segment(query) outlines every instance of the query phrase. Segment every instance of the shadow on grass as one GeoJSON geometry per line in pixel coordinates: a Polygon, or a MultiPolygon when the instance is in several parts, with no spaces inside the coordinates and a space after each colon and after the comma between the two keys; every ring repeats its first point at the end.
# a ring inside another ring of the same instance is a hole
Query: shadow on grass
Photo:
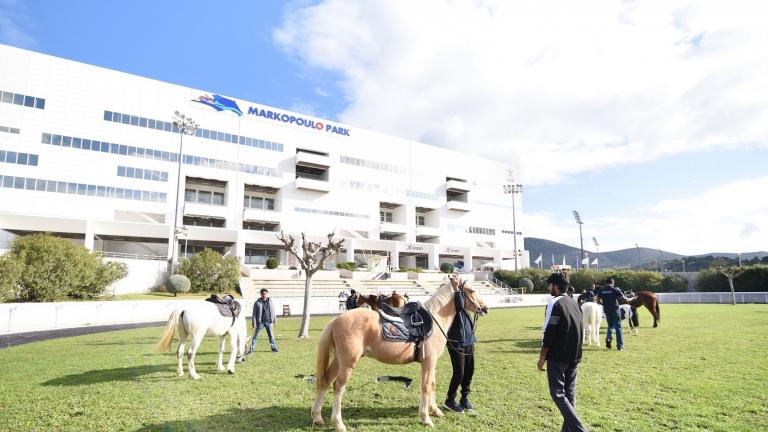
{"type": "MultiPolygon", "coordinates": [[[[175,365],[167,364],[151,365],[97,370],[88,371],[76,374],[67,375],[49,380],[41,384],[44,386],[70,386],[85,385],[109,382],[122,381],[129,381],[143,376],[161,372],[175,374],[175,365]]],[[[161,379],[169,379],[166,375],[161,379]]]]}
{"type": "MultiPolygon", "coordinates": [[[[289,407],[271,406],[257,409],[249,408],[239,408],[231,409],[224,413],[211,415],[206,417],[183,420],[177,420],[144,425],[135,432],[163,431],[168,432],[175,431],[244,430],[267,431],[282,431],[311,428],[310,407],[289,407]]],[[[371,422],[391,421],[398,424],[405,422],[412,422],[414,427],[418,426],[418,407],[388,408],[359,408],[349,407],[341,411],[347,428],[356,428],[371,422]]],[[[326,422],[326,427],[314,427],[320,430],[330,430],[329,424],[330,408],[326,406],[324,410],[324,418],[326,422]]]]}

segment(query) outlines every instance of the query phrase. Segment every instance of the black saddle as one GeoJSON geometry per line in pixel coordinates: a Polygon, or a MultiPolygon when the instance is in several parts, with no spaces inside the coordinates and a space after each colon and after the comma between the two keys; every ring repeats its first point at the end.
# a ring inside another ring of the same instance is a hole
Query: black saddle
{"type": "Polygon", "coordinates": [[[204,300],[215,304],[222,316],[227,317],[232,317],[234,322],[234,318],[238,317],[241,311],[241,305],[235,300],[233,296],[227,294],[226,296],[220,297],[215,294],[213,294],[208,298],[204,300]]]}
{"type": "Polygon", "coordinates": [[[382,335],[385,340],[397,342],[411,342],[415,344],[414,359],[417,362],[422,342],[432,334],[434,320],[432,316],[426,308],[419,302],[410,302],[401,308],[396,308],[382,302],[379,312],[382,331],[382,335]]]}

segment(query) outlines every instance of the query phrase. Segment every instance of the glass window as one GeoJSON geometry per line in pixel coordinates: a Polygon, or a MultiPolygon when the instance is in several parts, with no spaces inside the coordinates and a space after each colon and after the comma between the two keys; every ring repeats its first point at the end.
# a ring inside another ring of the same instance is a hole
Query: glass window
{"type": "Polygon", "coordinates": [[[76,137],[73,137],[72,140],[72,147],[75,148],[81,148],[81,139],[76,137]]]}
{"type": "Polygon", "coordinates": [[[91,148],[91,141],[87,139],[83,139],[81,148],[85,150],[90,150],[91,148]]]}
{"type": "Polygon", "coordinates": [[[68,136],[64,136],[62,140],[62,146],[65,147],[71,147],[71,144],[72,138],[68,136]]]}
{"type": "Polygon", "coordinates": [[[45,144],[51,144],[51,134],[47,133],[43,133],[42,136],[42,142],[45,144]]]}
{"type": "Polygon", "coordinates": [[[169,122],[163,122],[163,130],[165,131],[169,131],[169,133],[172,129],[172,124],[169,122]]]}
{"type": "Polygon", "coordinates": [[[155,120],[153,119],[148,119],[147,122],[147,127],[151,129],[155,129],[155,120]]]}
{"type": "Polygon", "coordinates": [[[49,192],[56,192],[57,181],[48,181],[46,185],[46,191],[49,192]]]}
{"type": "Polygon", "coordinates": [[[151,192],[151,195],[150,200],[153,202],[158,202],[159,200],[159,193],[157,192],[151,192]]]}
{"type": "Polygon", "coordinates": [[[213,192],[213,204],[218,205],[224,205],[224,193],[217,192],[213,192]]]}
{"type": "Polygon", "coordinates": [[[45,107],[45,99],[40,98],[36,98],[35,101],[35,108],[40,109],[44,109],[45,107]]]}
{"type": "Polygon", "coordinates": [[[174,133],[179,133],[180,131],[180,129],[176,126],[175,122],[173,125],[172,123],[172,127],[171,131],[174,133]]]}
{"type": "Polygon", "coordinates": [[[28,154],[24,153],[18,153],[17,162],[18,164],[25,165],[27,164],[28,156],[28,154]]]}
{"type": "Polygon", "coordinates": [[[23,105],[24,99],[24,95],[18,94],[14,94],[14,95],[13,103],[16,105],[23,105]]]}
{"type": "Polygon", "coordinates": [[[96,194],[96,185],[87,185],[87,195],[90,196],[95,196],[96,194]]]}
{"type": "Polygon", "coordinates": [[[130,124],[130,122],[131,116],[124,114],[121,117],[121,123],[124,124],[130,124]]]}
{"type": "Polygon", "coordinates": [[[127,151],[129,156],[136,156],[137,152],[137,151],[136,147],[132,146],[128,146],[127,149],[128,149],[127,151]]]}
{"type": "Polygon", "coordinates": [[[224,141],[229,142],[230,142],[230,141],[232,137],[232,135],[228,133],[225,133],[224,136],[224,141]]]}
{"type": "Polygon", "coordinates": [[[101,142],[99,141],[92,141],[91,144],[91,150],[97,152],[99,152],[101,147],[101,142]]]}
{"type": "Polygon", "coordinates": [[[126,176],[125,175],[126,168],[123,166],[118,166],[117,175],[122,177],[126,176]]]}
{"type": "Polygon", "coordinates": [[[126,155],[128,149],[126,145],[119,145],[118,150],[120,155],[126,155]]]}
{"type": "Polygon", "coordinates": [[[124,195],[124,189],[122,188],[115,188],[115,198],[122,199],[123,199],[124,195]]]}
{"type": "Polygon", "coordinates": [[[144,157],[145,155],[145,149],[140,147],[139,146],[136,150],[136,153],[138,157],[144,157]]]}
{"type": "Polygon", "coordinates": [[[161,159],[164,161],[169,161],[170,159],[170,153],[166,151],[163,151],[161,154],[161,159]]]}
{"type": "Polygon", "coordinates": [[[198,191],[191,189],[186,189],[185,192],[185,201],[188,202],[196,202],[196,192],[198,191]]]}
{"type": "Polygon", "coordinates": [[[29,155],[29,160],[28,165],[33,166],[38,166],[38,155],[32,154],[29,155]]]}
{"type": "Polygon", "coordinates": [[[210,130],[204,129],[203,130],[203,137],[207,139],[210,139],[210,130]]]}
{"type": "Polygon", "coordinates": [[[144,201],[150,201],[151,199],[151,197],[150,192],[146,191],[141,191],[141,200],[144,201]]]}
{"type": "Polygon", "coordinates": [[[46,189],[46,180],[41,179],[37,179],[36,181],[36,185],[35,189],[38,191],[45,191],[46,189]]]}
{"type": "Polygon", "coordinates": [[[104,186],[98,186],[97,189],[97,196],[102,197],[106,196],[106,187],[104,186]]]}
{"type": "Polygon", "coordinates": [[[112,121],[112,112],[110,111],[106,111],[105,109],[103,119],[106,121],[112,121]]]}
{"type": "Polygon", "coordinates": [[[12,151],[7,151],[6,154],[6,160],[4,160],[8,163],[16,163],[17,159],[17,153],[12,151]]]}
{"type": "Polygon", "coordinates": [[[201,128],[197,128],[196,130],[195,128],[195,136],[198,137],[202,137],[202,130],[201,128]]]}
{"type": "Polygon", "coordinates": [[[139,190],[133,190],[133,192],[132,196],[133,200],[141,200],[141,191],[139,190]]]}
{"type": "Polygon", "coordinates": [[[248,196],[244,196],[244,207],[249,208],[250,208],[250,197],[248,196]]]}
{"type": "Polygon", "coordinates": [[[56,192],[59,193],[66,193],[67,191],[67,183],[65,182],[57,182],[57,188],[56,192]]]}
{"type": "Polygon", "coordinates": [[[239,144],[242,145],[246,144],[246,137],[240,136],[239,139],[239,144]]]}
{"type": "Polygon", "coordinates": [[[4,176],[3,179],[3,187],[8,188],[12,188],[13,186],[14,181],[14,177],[10,176],[4,176]]]}
{"type": "Polygon", "coordinates": [[[142,117],[140,118],[139,119],[139,126],[142,127],[146,128],[147,126],[147,119],[142,117]]]}
{"type": "Polygon", "coordinates": [[[126,176],[131,178],[135,177],[135,169],[131,167],[127,167],[129,168],[126,168],[126,176]]]}
{"type": "MultiPolygon", "coordinates": [[[[118,154],[119,152],[119,145],[115,143],[112,143],[111,145],[111,149],[108,149],[107,151],[113,154],[118,154]]],[[[104,144],[103,142],[102,144],[104,144]]]]}
{"type": "Polygon", "coordinates": [[[112,115],[112,121],[119,123],[121,122],[121,114],[116,112],[115,111],[112,115]]]}
{"type": "Polygon", "coordinates": [[[130,124],[134,126],[137,126],[139,122],[139,118],[136,116],[132,116],[134,115],[130,116],[130,124]]]}
{"type": "Polygon", "coordinates": [[[36,184],[36,179],[32,178],[26,178],[25,187],[25,189],[30,190],[35,190],[36,184]]]}
{"type": "Polygon", "coordinates": [[[87,185],[85,184],[78,184],[78,195],[86,195],[87,191],[87,185]]]}
{"type": "Polygon", "coordinates": [[[159,195],[160,201],[162,202],[166,202],[167,198],[167,193],[161,192],[159,195]]]}
{"type": "Polygon", "coordinates": [[[5,103],[12,103],[13,101],[13,93],[6,92],[2,92],[2,102],[5,103]]]}
{"type": "Polygon", "coordinates": [[[110,144],[107,142],[101,142],[101,152],[108,153],[109,153],[110,149],[110,144]]]}
{"type": "Polygon", "coordinates": [[[270,210],[274,210],[275,208],[275,204],[274,199],[272,199],[266,198],[265,201],[267,205],[267,209],[270,210]]]}
{"type": "Polygon", "coordinates": [[[59,135],[53,135],[52,138],[52,144],[55,145],[60,146],[61,144],[62,137],[59,135]]]}
{"type": "Polygon", "coordinates": [[[24,188],[25,178],[21,177],[14,177],[14,188],[18,189],[22,189],[24,188]]]}
{"type": "Polygon", "coordinates": [[[167,182],[168,180],[168,172],[161,172],[161,181],[163,182],[167,182]]]}
{"type": "Polygon", "coordinates": [[[0,150],[0,162],[5,162],[5,156],[6,152],[4,150],[0,150]]]}
{"type": "Polygon", "coordinates": [[[210,204],[212,201],[212,193],[209,191],[198,191],[198,197],[197,202],[202,203],[210,204]]]}

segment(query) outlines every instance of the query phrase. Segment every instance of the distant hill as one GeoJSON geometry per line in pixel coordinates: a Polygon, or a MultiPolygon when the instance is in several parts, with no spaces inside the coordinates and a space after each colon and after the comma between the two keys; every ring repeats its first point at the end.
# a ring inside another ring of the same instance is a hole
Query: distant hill
{"type": "MultiPolygon", "coordinates": [[[[671,264],[677,262],[682,265],[678,260],[686,258],[686,256],[670,252],[641,247],[611,251],[600,251],[599,256],[600,268],[633,268],[658,269],[657,262],[660,262],[661,266],[667,268],[676,266],[671,264]],[[665,267],[664,262],[669,262],[665,267]]],[[[531,266],[538,267],[533,261],[541,254],[543,258],[543,267],[548,269],[552,262],[552,255],[556,264],[561,264],[565,254],[567,264],[576,267],[576,261],[580,261],[580,249],[549,240],[536,238],[525,238],[525,249],[530,252],[531,266]]],[[[706,253],[696,257],[721,257],[733,260],[737,258],[737,253],[706,253]]],[[[768,252],[762,252],[742,253],[742,261],[750,260],[757,258],[768,257],[768,252]]],[[[592,249],[584,248],[591,262],[597,257],[597,253],[592,249]]]]}

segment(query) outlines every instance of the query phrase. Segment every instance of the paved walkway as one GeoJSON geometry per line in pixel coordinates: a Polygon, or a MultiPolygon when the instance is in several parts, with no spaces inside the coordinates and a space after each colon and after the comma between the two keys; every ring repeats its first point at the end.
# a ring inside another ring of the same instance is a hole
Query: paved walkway
{"type": "Polygon", "coordinates": [[[63,338],[88,334],[121,330],[138,328],[164,325],[166,321],[141,323],[114,325],[96,326],[54,330],[30,332],[0,335],[0,349],[23,344],[59,338],[63,338]]]}

